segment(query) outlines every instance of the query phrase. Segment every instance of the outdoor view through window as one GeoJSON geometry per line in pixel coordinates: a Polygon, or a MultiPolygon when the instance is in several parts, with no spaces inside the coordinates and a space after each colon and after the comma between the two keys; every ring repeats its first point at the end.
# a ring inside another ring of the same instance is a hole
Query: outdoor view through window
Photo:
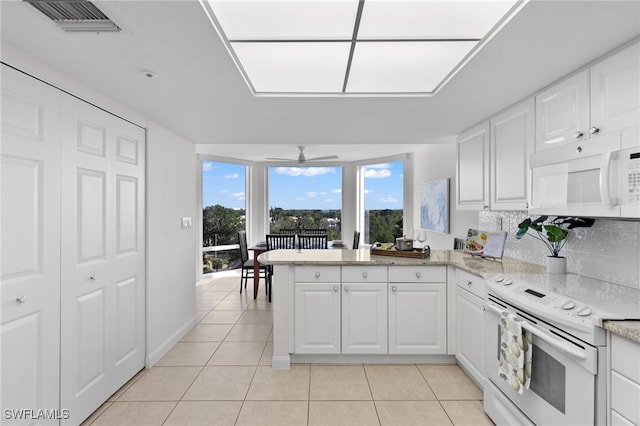
{"type": "MultiPolygon", "coordinates": [[[[326,228],[329,241],[344,240],[347,247],[351,247],[351,236],[342,234],[342,167],[277,167],[268,167],[269,232],[276,233],[284,229],[303,228],[326,228]]],[[[245,229],[245,195],[247,166],[221,162],[203,161],[203,272],[207,273],[240,267],[240,259],[237,247],[237,232],[245,229]]],[[[360,192],[364,194],[364,210],[358,212],[362,226],[361,243],[391,242],[402,235],[403,221],[404,161],[360,166],[362,177],[360,192]]]]}

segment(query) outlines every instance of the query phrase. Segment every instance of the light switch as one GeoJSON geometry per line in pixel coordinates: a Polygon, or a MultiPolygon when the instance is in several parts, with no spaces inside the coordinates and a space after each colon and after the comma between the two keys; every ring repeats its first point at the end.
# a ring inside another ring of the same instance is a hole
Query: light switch
{"type": "Polygon", "coordinates": [[[181,228],[184,229],[188,229],[192,227],[191,217],[183,217],[181,220],[181,228]]]}

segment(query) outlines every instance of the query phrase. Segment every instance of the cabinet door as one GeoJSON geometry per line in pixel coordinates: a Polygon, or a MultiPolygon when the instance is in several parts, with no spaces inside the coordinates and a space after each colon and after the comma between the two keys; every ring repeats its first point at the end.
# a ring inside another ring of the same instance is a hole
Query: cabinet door
{"type": "Polygon", "coordinates": [[[64,349],[61,359],[61,405],[72,412],[71,424],[83,420],[129,379],[144,367],[145,346],[144,323],[145,314],[144,197],[144,130],[70,96],[63,99],[64,118],[62,152],[62,209],[61,264],[64,281],[61,292],[61,344],[64,349]]]}
{"type": "Polygon", "coordinates": [[[483,302],[484,301],[461,287],[458,287],[456,308],[457,314],[457,344],[458,352],[455,357],[475,379],[479,383],[483,383],[484,359],[484,328],[483,323],[484,319],[483,302]]]}
{"type": "MultiPolygon", "coordinates": [[[[59,407],[60,301],[60,133],[60,92],[51,87],[3,65],[2,69],[1,128],[2,143],[0,156],[1,210],[1,237],[0,322],[2,387],[0,391],[3,417],[7,424],[33,424],[30,420],[18,421],[15,417],[7,418],[4,409],[55,409],[59,407]]],[[[40,419],[37,424],[58,424],[57,420],[40,419]]]]}
{"type": "Polygon", "coordinates": [[[605,133],[637,125],[640,121],[640,43],[636,43],[598,63],[591,68],[591,129],[598,129],[598,133],[605,133]]]}
{"type": "Polygon", "coordinates": [[[335,354],[340,353],[341,334],[340,325],[340,310],[341,304],[340,283],[296,283],[294,290],[294,349],[297,354],[335,354]]]}
{"type": "Polygon", "coordinates": [[[389,354],[446,354],[447,349],[446,340],[446,284],[390,283],[389,288],[389,354]]]}
{"type": "Polygon", "coordinates": [[[342,308],[342,353],[357,354],[386,354],[388,346],[387,340],[387,287],[386,283],[343,283],[342,308]]]}
{"type": "Polygon", "coordinates": [[[489,124],[488,122],[470,129],[459,136],[457,143],[457,208],[461,210],[489,209],[489,124]]]}
{"type": "Polygon", "coordinates": [[[491,184],[491,210],[525,210],[528,206],[529,187],[530,183],[528,163],[529,154],[533,152],[534,138],[534,100],[530,99],[513,107],[491,119],[491,184]]]}
{"type": "Polygon", "coordinates": [[[588,136],[589,121],[588,76],[587,71],[583,71],[568,78],[543,91],[536,96],[536,135],[535,150],[537,151],[545,149],[588,136]]]}

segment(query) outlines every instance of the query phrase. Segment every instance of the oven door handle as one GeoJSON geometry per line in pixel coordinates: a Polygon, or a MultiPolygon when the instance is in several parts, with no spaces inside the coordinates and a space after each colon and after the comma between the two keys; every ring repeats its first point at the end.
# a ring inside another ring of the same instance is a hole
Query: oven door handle
{"type": "MultiPolygon", "coordinates": [[[[534,335],[557,349],[582,361],[586,360],[587,358],[586,354],[578,349],[542,330],[534,326],[523,320],[521,324],[522,328],[529,331],[534,335]]],[[[487,302],[486,308],[493,313],[500,316],[502,314],[503,310],[487,302]]]]}

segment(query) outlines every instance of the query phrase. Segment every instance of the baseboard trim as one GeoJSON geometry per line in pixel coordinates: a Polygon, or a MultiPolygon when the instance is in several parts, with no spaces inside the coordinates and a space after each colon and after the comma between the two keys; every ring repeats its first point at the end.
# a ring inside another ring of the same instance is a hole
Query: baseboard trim
{"type": "Polygon", "coordinates": [[[193,328],[197,321],[195,315],[190,320],[181,327],[166,340],[157,348],[152,351],[148,350],[145,362],[145,368],[152,368],[163,356],[193,328]]]}

